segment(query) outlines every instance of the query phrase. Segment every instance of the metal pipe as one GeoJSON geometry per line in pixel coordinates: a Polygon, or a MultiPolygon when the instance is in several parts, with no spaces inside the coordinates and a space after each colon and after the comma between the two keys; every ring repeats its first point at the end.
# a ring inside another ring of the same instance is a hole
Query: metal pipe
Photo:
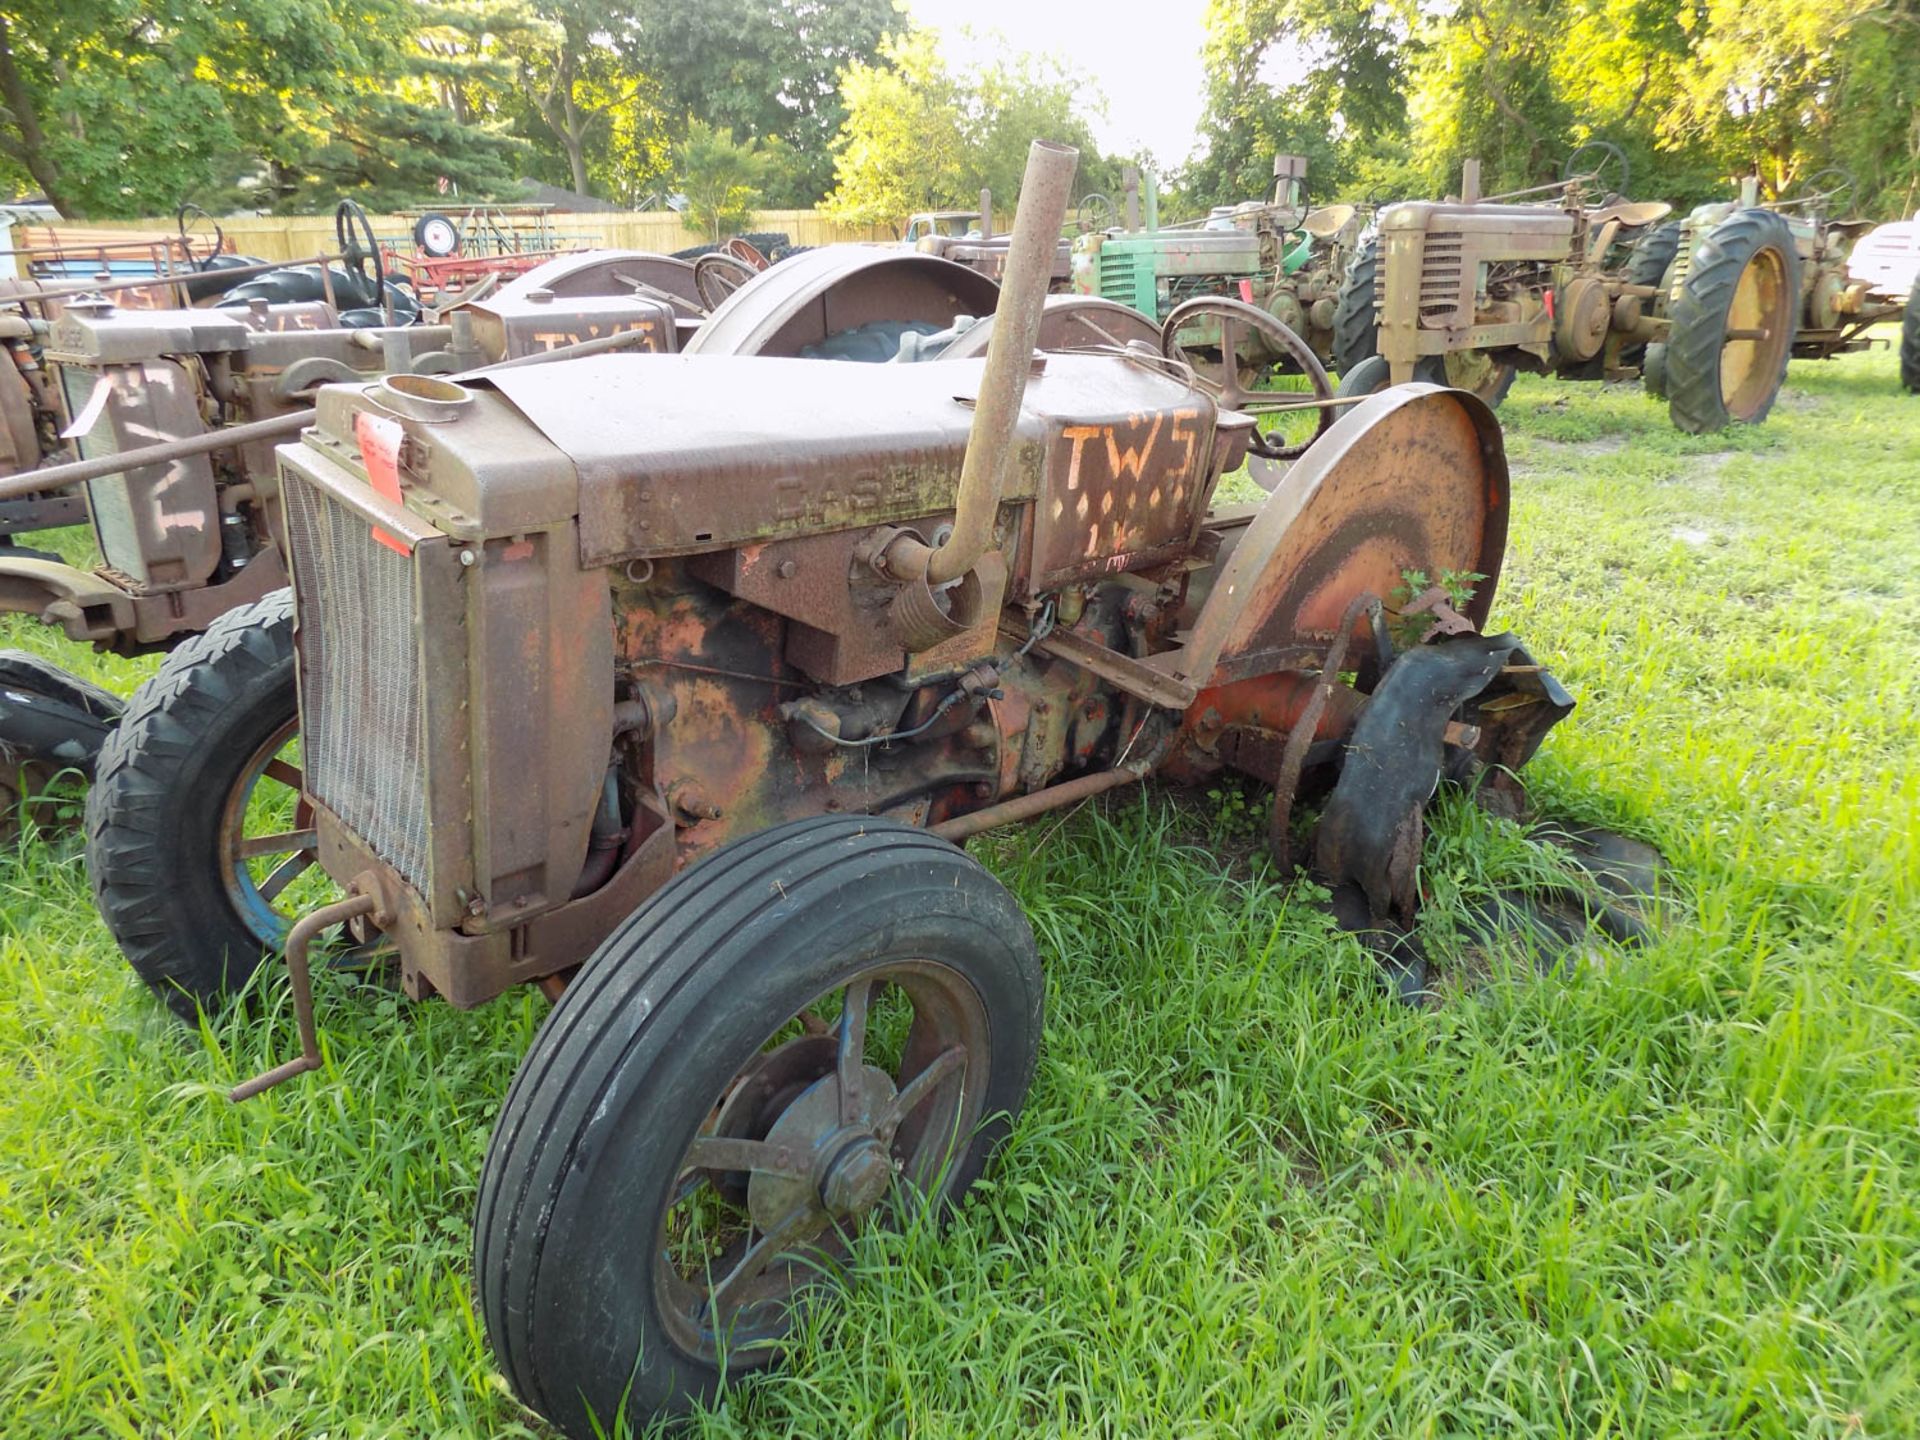
{"type": "Polygon", "coordinates": [[[636,328],[529,355],[489,363],[450,377],[455,380],[562,359],[578,357],[639,346],[651,339],[650,331],[636,328]]]}
{"type": "Polygon", "coordinates": [[[23,472],[0,481],[0,500],[17,498],[47,490],[64,488],[108,475],[297,432],[314,419],[315,411],[309,408],[233,427],[223,428],[146,447],[23,472]]]}
{"type": "Polygon", "coordinates": [[[970,571],[989,545],[1002,494],[1025,390],[1077,162],[1076,148],[1038,139],[1032,143],[1019,196],[1003,282],[960,479],[953,530],[947,541],[928,558],[926,578],[930,584],[945,584],[970,571]]]}
{"type": "Polygon", "coordinates": [[[327,265],[345,258],[339,255],[317,255],[313,259],[264,262],[252,265],[147,277],[11,294],[0,296],[0,304],[11,305],[167,285],[180,287],[211,277],[243,278],[305,264],[327,265]]]}
{"type": "Polygon", "coordinates": [[[377,899],[371,895],[356,895],[309,913],[296,922],[288,936],[285,951],[302,1051],[301,1056],[260,1074],[231,1089],[229,1102],[240,1103],[295,1077],[321,1067],[313,1005],[308,949],[312,942],[323,930],[377,910],[377,899]]]}
{"type": "Polygon", "coordinates": [[[1092,773],[1067,782],[1003,801],[930,827],[930,833],[956,843],[987,830],[1026,819],[1144,779],[1154,769],[1154,761],[1144,757],[1111,770],[1092,773]]]}

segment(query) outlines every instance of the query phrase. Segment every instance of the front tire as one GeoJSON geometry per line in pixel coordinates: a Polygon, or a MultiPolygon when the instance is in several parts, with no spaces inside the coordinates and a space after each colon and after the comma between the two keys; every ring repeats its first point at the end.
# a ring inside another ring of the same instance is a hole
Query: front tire
{"type": "Polygon", "coordinates": [[[1376,354],[1367,357],[1352,367],[1344,370],[1336,394],[1342,399],[1374,394],[1387,388],[1391,382],[1390,366],[1385,358],[1376,354]]]}
{"type": "Polygon", "coordinates": [[[128,703],[125,714],[101,749],[86,816],[88,866],[99,911],[135,971],[180,1018],[194,1024],[199,1010],[217,1011],[283,941],[291,919],[276,906],[286,887],[313,864],[313,850],[292,838],[306,824],[298,799],[301,775],[288,756],[297,731],[291,592],[283,589],[225,615],[174,650],[128,703]],[[286,790],[270,805],[267,791],[286,790]],[[284,837],[287,849],[270,848],[284,837]]]}
{"type": "Polygon", "coordinates": [[[1665,373],[1671,420],[1686,433],[1711,433],[1734,423],[1759,423],[1767,416],[1785,376],[1800,307],[1800,265],[1791,228],[1779,214],[1758,208],[1735,212],[1700,239],[1693,252],[1687,276],[1672,304],[1665,373]],[[1729,338],[1729,331],[1765,329],[1765,339],[1729,338]]]}
{"type": "Polygon", "coordinates": [[[517,1395],[576,1440],[688,1407],[733,1376],[771,1362],[811,1284],[846,1253],[845,1234],[887,1214],[905,1187],[945,1204],[966,1190],[1026,1098],[1041,1034],[1043,984],[1031,931],[1013,898],[966,853],[915,828],[866,817],[832,816],[781,825],[725,849],[674,878],[603,944],[561,996],[517,1074],[498,1119],[480,1180],[475,1227],[475,1279],[492,1348],[517,1395]]]}
{"type": "Polygon", "coordinates": [[[1466,390],[1494,409],[1498,408],[1510,390],[1517,376],[1517,369],[1512,363],[1496,361],[1482,351],[1456,351],[1442,356],[1426,357],[1416,366],[1415,378],[1424,382],[1466,390]]]}

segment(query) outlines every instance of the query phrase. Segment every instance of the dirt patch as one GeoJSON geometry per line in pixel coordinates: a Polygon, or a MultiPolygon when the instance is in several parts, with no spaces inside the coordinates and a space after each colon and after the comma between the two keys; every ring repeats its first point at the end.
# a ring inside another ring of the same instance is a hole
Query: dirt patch
{"type": "Polygon", "coordinates": [[[1535,437],[1530,443],[1550,455],[1563,455],[1593,457],[1614,454],[1625,450],[1630,442],[1629,436],[1616,434],[1596,437],[1579,441],[1560,441],[1535,437]]]}

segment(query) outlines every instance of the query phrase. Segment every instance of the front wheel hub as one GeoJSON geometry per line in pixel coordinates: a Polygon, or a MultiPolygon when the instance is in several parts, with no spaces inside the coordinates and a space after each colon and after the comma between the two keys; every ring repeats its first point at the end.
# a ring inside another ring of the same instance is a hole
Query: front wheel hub
{"type": "Polygon", "coordinates": [[[811,1157],[801,1174],[752,1173],[747,1186],[748,1213],[764,1234],[801,1208],[824,1213],[838,1220],[854,1217],[869,1209],[888,1191],[893,1173],[891,1149],[877,1138],[876,1125],[895,1097],[897,1087],[883,1070],[864,1064],[855,1072],[857,1092],[850,1115],[842,1116],[838,1075],[829,1073],[813,1083],[781,1113],[766,1135],[767,1142],[795,1156],[811,1157]]]}
{"type": "Polygon", "coordinates": [[[818,1187],[822,1208],[837,1219],[851,1218],[867,1211],[886,1194],[895,1172],[891,1156],[875,1135],[860,1132],[838,1150],[821,1170],[818,1187]]]}

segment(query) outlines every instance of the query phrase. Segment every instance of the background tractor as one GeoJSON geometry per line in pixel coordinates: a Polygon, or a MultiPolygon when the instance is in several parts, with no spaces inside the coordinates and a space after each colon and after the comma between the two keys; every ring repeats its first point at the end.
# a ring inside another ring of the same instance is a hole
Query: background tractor
{"type": "Polygon", "coordinates": [[[111,738],[88,806],[89,860],[104,917],[139,973],[184,1016],[221,1004],[264,958],[231,879],[274,847],[299,848],[308,907],[285,944],[303,1053],[233,1092],[239,1100],[319,1065],[308,947],[336,928],[390,958],[407,993],[468,1007],[533,981],[557,1000],[505,1101],[479,1183],[474,1264],[485,1328],[514,1393],[573,1437],[678,1408],[775,1356],[796,1315],[862,1230],[959,1199],[1023,1103],[1041,1035],[1044,991],[1032,931],[1007,892],[958,846],[970,835],[1146,779],[1246,772],[1275,786],[1271,842],[1288,853],[1296,793],[1327,793],[1311,859],[1341,915],[1403,975],[1414,970],[1422,809],[1441,775],[1500,792],[1572,702],[1511,635],[1484,634],[1506,542],[1508,479],[1492,414],[1470,395],[1413,386],[1351,406],[1257,505],[1216,504],[1216,486],[1247,454],[1253,419],[1219,405],[1183,363],[1141,343],[1035,354],[1046,324],[1117,322],[1111,310],[1044,303],[1075,154],[1036,142],[993,319],[961,327],[934,277],[973,271],[890,269],[900,349],[947,303],[950,353],[988,324],[985,358],[845,368],[792,354],[873,322],[868,307],[825,298],[796,258],[743,284],[682,355],[603,355],[466,376],[324,386],[313,423],[277,457],[292,593],[233,614],[169,659],[111,738]],[[279,834],[239,852],[220,838],[264,777],[287,787],[279,834]]]}
{"type": "Polygon", "coordinates": [[[1773,289],[1783,290],[1795,315],[1784,345],[1790,358],[1824,359],[1869,348],[1874,325],[1901,322],[1901,381],[1906,390],[1920,394],[1920,307],[1914,301],[1916,271],[1920,271],[1920,220],[1876,227],[1869,219],[1840,218],[1854,195],[1854,182],[1842,171],[1823,171],[1811,177],[1795,198],[1765,206],[1757,204],[1755,181],[1747,179],[1738,202],[1717,202],[1697,207],[1682,222],[1676,254],[1662,279],[1657,311],[1697,339],[1649,346],[1646,373],[1648,392],[1666,399],[1682,428],[1710,429],[1721,411],[1736,412],[1743,398],[1742,379],[1749,369],[1770,364],[1780,344],[1771,339],[1751,347],[1752,365],[1740,365],[1741,356],[1720,356],[1705,339],[1727,294],[1734,310],[1771,313],[1773,289]]]}
{"type": "MultiPolygon", "coordinates": [[[[1157,221],[1157,195],[1148,177],[1143,226],[1130,186],[1125,224],[1083,234],[1073,246],[1072,287],[1076,293],[1104,296],[1165,321],[1184,303],[1203,297],[1227,297],[1255,307],[1302,340],[1323,363],[1333,356],[1335,315],[1342,284],[1371,212],[1348,204],[1309,209],[1304,201],[1305,157],[1279,154],[1274,160],[1275,192],[1270,200],[1216,207],[1203,219],[1162,227],[1157,221]]],[[[1302,373],[1299,363],[1277,329],[1246,327],[1238,361],[1248,387],[1267,372],[1302,373]]],[[[1206,310],[1190,310],[1176,337],[1194,363],[1220,364],[1219,316],[1206,310]]]]}
{"type": "MultiPolygon", "coordinates": [[[[348,327],[326,301],[271,302],[261,295],[192,309],[120,309],[103,297],[62,296],[46,320],[15,296],[19,349],[14,358],[32,428],[16,426],[35,459],[71,446],[76,461],[23,470],[0,482],[0,505],[13,505],[16,527],[90,523],[101,564],[86,569],[45,551],[0,550],[0,610],[28,614],[98,648],[129,654],[162,649],[286,585],[273,446],[308,422],[320,384],[381,376],[445,374],[503,361],[524,362],[579,344],[677,350],[692,287],[692,266],[640,253],[603,252],[567,257],[486,297],[461,305],[438,323],[348,327]]],[[[0,802],[10,820],[21,797],[62,768],[87,775],[119,702],[15,651],[0,656],[11,678],[0,695],[0,802]]]]}
{"type": "Polygon", "coordinates": [[[1380,211],[1378,242],[1356,259],[1340,298],[1335,323],[1343,395],[1363,394],[1414,378],[1463,387],[1496,405],[1522,369],[1579,380],[1633,375],[1648,340],[1665,334],[1665,322],[1654,318],[1653,304],[1679,232],[1662,224],[1672,207],[1657,202],[1631,203],[1597,187],[1625,177],[1577,167],[1582,147],[1561,183],[1481,200],[1478,162],[1466,162],[1460,200],[1400,203],[1380,211]],[[1515,202],[1543,191],[1559,192],[1552,201],[1515,202]]]}
{"type": "Polygon", "coordinates": [[[1671,207],[1657,202],[1588,201],[1595,173],[1576,174],[1557,185],[1558,203],[1508,203],[1534,191],[1478,200],[1478,163],[1469,161],[1460,202],[1400,204],[1381,212],[1378,260],[1364,256],[1349,279],[1372,278],[1372,293],[1351,282],[1343,295],[1337,329],[1353,341],[1343,360],[1342,394],[1356,395],[1412,378],[1462,386],[1497,404],[1520,369],[1583,380],[1629,378],[1645,366],[1670,395],[1670,415],[1678,428],[1696,433],[1763,420],[1785,376],[1801,283],[1800,260],[1787,222],[1768,210],[1740,209],[1696,228],[1703,277],[1666,297],[1683,227],[1664,221],[1671,207]],[[1671,359],[1685,352],[1677,377],[1671,359]]]}

